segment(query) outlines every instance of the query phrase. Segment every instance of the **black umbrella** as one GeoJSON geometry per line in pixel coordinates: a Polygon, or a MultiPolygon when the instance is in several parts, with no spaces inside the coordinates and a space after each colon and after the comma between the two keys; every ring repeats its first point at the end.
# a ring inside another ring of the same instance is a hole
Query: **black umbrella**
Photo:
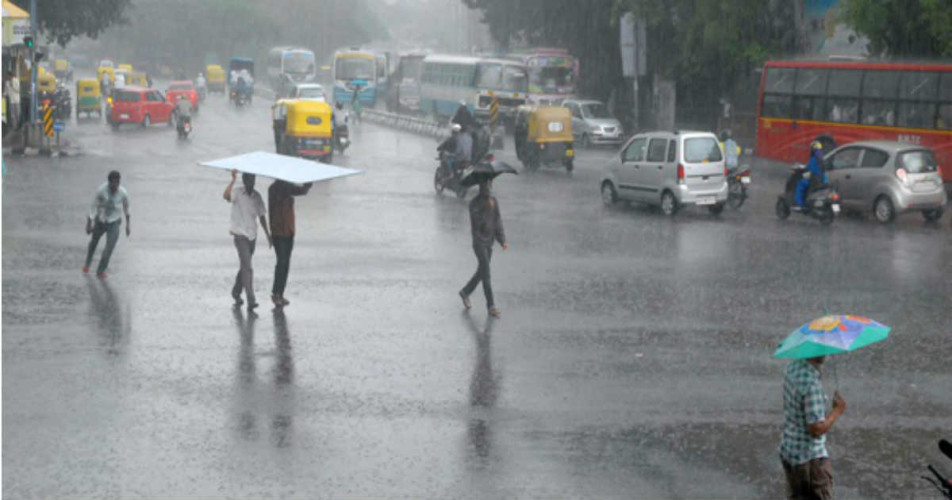
{"type": "Polygon", "coordinates": [[[482,162],[468,169],[460,183],[464,187],[470,187],[492,179],[504,173],[510,173],[518,175],[518,172],[512,167],[506,163],[501,161],[493,161],[489,162],[482,162]]]}

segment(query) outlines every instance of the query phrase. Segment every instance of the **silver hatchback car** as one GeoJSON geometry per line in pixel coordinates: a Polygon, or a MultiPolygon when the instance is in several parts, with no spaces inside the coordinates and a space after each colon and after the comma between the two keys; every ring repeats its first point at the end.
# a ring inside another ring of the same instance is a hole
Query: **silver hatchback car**
{"type": "Polygon", "coordinates": [[[728,197],[728,185],[725,164],[716,136],[709,132],[659,131],[639,134],[631,138],[609,164],[600,184],[603,201],[610,206],[619,200],[635,201],[659,206],[666,215],[673,215],[681,206],[688,205],[706,206],[713,215],[721,214],[728,197]]]}
{"type": "Polygon", "coordinates": [[[834,150],[825,157],[824,164],[828,179],[837,189],[844,208],[865,212],[871,210],[878,221],[885,223],[892,221],[897,214],[912,211],[920,211],[926,220],[935,221],[941,218],[948,200],[938,163],[933,152],[923,146],[891,141],[863,141],[844,145],[834,150]]]}

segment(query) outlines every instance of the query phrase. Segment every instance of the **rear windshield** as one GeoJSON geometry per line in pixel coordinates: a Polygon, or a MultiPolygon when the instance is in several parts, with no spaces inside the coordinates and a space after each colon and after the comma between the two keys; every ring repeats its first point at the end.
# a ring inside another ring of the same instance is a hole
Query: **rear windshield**
{"type": "Polygon", "coordinates": [[[171,84],[169,88],[169,90],[190,90],[193,88],[191,84],[171,84]]]}
{"type": "Polygon", "coordinates": [[[684,141],[684,158],[685,162],[690,163],[717,162],[722,160],[722,155],[717,141],[710,137],[701,137],[699,138],[689,138],[684,141]]]}
{"type": "Polygon", "coordinates": [[[136,92],[123,92],[119,91],[116,96],[116,102],[139,102],[141,99],[141,94],[136,92]]]}
{"type": "Polygon", "coordinates": [[[927,150],[919,150],[902,153],[898,156],[898,166],[913,174],[922,173],[937,172],[938,163],[933,153],[927,150]]]}

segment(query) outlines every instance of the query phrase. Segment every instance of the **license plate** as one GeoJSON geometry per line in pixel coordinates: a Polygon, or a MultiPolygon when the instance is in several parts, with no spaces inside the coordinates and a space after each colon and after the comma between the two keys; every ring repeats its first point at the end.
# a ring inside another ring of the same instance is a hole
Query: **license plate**
{"type": "Polygon", "coordinates": [[[749,177],[743,176],[745,177],[741,177],[741,182],[744,184],[750,184],[751,182],[751,178],[749,177]]]}
{"type": "Polygon", "coordinates": [[[833,204],[832,207],[832,211],[836,214],[840,213],[840,205],[838,204],[833,204]]]}
{"type": "Polygon", "coordinates": [[[127,114],[120,114],[120,119],[129,119],[129,115],[127,114]]]}
{"type": "Polygon", "coordinates": [[[696,203],[698,205],[714,205],[716,202],[716,198],[714,197],[698,197],[696,203]]]}

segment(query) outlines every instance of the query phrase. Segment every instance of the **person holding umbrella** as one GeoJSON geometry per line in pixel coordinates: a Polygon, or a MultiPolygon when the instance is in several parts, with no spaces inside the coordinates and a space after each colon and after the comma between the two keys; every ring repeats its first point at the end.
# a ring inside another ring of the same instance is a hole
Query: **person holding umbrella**
{"type": "Polygon", "coordinates": [[[473,250],[477,257],[478,268],[470,280],[459,293],[465,309],[469,310],[471,306],[470,296],[478,285],[482,283],[489,314],[497,319],[501,314],[495,306],[491,284],[490,263],[494,241],[498,241],[504,250],[508,250],[509,246],[505,236],[498,201],[491,194],[492,180],[502,173],[517,173],[514,169],[505,163],[488,161],[479,164],[465,177],[460,182],[464,188],[479,183],[479,193],[470,203],[469,207],[473,250]]]}
{"type": "Polygon", "coordinates": [[[846,411],[846,401],[835,391],[831,413],[826,414],[826,399],[821,380],[821,369],[827,355],[846,352],[885,339],[890,329],[865,317],[851,315],[835,316],[830,315],[817,319],[796,330],[778,347],[773,357],[793,359],[786,368],[783,394],[784,424],[779,452],[787,483],[787,498],[792,499],[833,499],[833,472],[826,445],[826,435],[835,423],[846,411]]]}

